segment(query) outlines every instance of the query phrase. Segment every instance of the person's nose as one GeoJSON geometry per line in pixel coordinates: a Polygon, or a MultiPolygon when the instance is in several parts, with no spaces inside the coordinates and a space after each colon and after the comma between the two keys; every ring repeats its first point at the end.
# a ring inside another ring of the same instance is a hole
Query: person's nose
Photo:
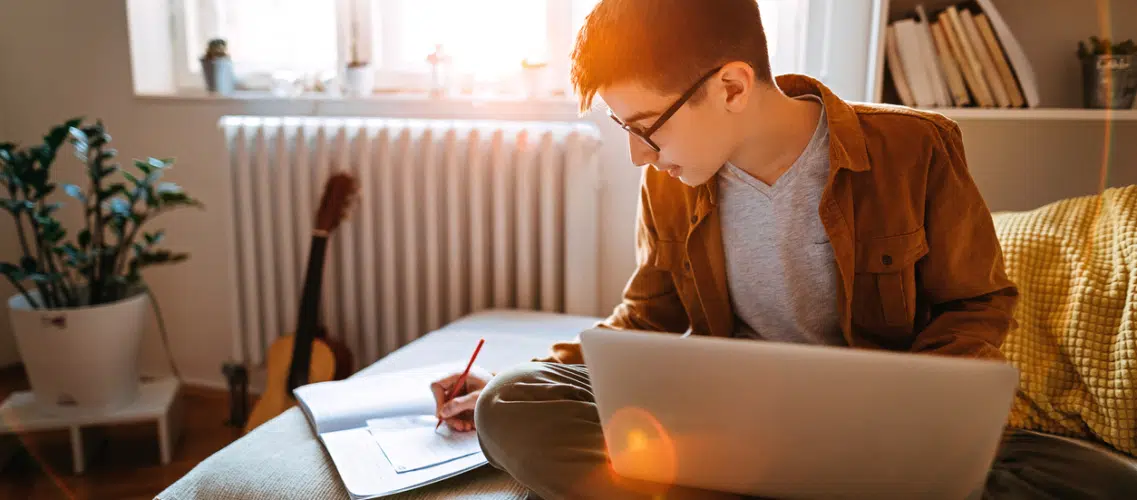
{"type": "Polygon", "coordinates": [[[659,158],[659,154],[642,140],[629,134],[628,136],[631,159],[634,165],[641,167],[648,164],[657,162],[659,158]]]}

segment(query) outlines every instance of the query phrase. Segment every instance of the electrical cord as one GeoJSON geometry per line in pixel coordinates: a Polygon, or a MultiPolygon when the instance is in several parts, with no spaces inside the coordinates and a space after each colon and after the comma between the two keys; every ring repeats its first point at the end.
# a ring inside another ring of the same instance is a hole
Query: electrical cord
{"type": "Polygon", "coordinates": [[[162,342],[169,366],[175,378],[180,382],[182,381],[171,351],[167,331],[158,300],[153,293],[149,284],[143,281],[144,287],[148,296],[151,307],[155,314],[159,327],[162,342]]]}

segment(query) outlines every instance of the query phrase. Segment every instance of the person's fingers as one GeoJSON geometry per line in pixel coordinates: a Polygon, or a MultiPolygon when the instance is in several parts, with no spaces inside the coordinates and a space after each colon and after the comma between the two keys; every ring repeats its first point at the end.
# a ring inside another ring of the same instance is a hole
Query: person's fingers
{"type": "Polygon", "coordinates": [[[459,418],[452,418],[444,420],[444,422],[449,429],[456,432],[464,432],[469,421],[459,418]]]}
{"type": "MultiPolygon", "coordinates": [[[[436,415],[441,415],[441,410],[450,395],[452,390],[460,377],[460,374],[454,374],[434,382],[430,386],[436,405],[436,415]]],[[[468,382],[463,382],[463,387],[459,387],[454,395],[456,396],[464,394],[469,390],[469,386],[468,382]]]]}
{"type": "Polygon", "coordinates": [[[431,384],[431,388],[436,394],[440,392],[445,394],[457,381],[461,377],[461,373],[455,373],[438,380],[437,380],[431,384]]]}
{"type": "Polygon", "coordinates": [[[475,426],[472,416],[472,412],[467,411],[450,418],[444,419],[444,423],[451,429],[458,432],[467,432],[473,430],[475,426]]]}
{"type": "Polygon", "coordinates": [[[458,396],[442,405],[439,413],[442,418],[450,418],[459,414],[465,411],[473,411],[481,391],[474,391],[460,396],[458,396]]]}
{"type": "Polygon", "coordinates": [[[436,404],[436,416],[441,416],[441,410],[446,401],[447,394],[446,393],[446,388],[436,383],[431,384],[431,388],[436,404]]]}

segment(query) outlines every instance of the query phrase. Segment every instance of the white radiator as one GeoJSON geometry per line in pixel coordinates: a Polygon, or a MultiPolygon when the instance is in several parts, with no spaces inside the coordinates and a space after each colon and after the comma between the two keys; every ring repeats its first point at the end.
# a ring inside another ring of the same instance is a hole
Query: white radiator
{"type": "Polygon", "coordinates": [[[234,305],[234,357],[255,366],[262,365],[267,348],[277,337],[294,331],[313,221],[325,179],[335,169],[353,170],[361,184],[360,198],[349,218],[329,240],[320,316],[331,336],[343,340],[352,351],[357,369],[458,317],[487,308],[512,308],[599,315],[599,210],[598,131],[590,124],[574,123],[348,118],[281,118],[228,116],[220,121],[232,176],[233,235],[233,284],[239,298],[234,305]]]}

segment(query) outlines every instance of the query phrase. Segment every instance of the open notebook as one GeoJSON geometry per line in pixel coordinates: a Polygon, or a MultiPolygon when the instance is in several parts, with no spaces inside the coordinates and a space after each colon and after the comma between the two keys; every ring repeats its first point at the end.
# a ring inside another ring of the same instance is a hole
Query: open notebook
{"type": "Polygon", "coordinates": [[[439,377],[462,369],[463,365],[445,364],[407,371],[353,377],[346,380],[311,384],[299,387],[294,392],[301,407],[329,454],[352,500],[392,495],[452,477],[487,463],[474,432],[460,433],[451,431],[444,425],[435,431],[434,401],[428,384],[439,377]]]}

